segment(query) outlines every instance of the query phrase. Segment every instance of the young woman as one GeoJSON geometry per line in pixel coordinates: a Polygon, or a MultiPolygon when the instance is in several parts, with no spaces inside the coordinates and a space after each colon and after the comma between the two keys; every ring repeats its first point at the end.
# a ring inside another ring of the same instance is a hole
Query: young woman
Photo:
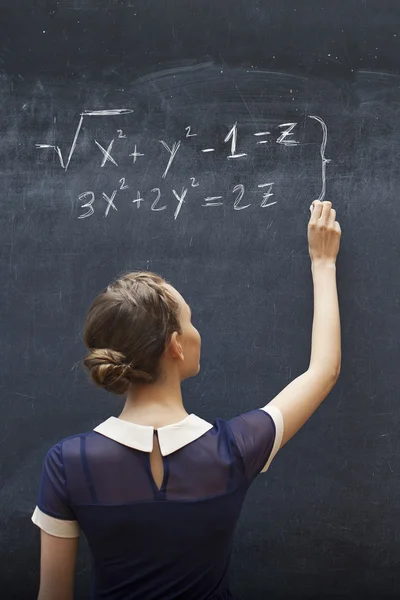
{"type": "Polygon", "coordinates": [[[50,449],[44,461],[38,504],[32,517],[33,522],[41,528],[41,572],[39,600],[73,600],[75,562],[80,531],[87,537],[93,560],[92,600],[224,600],[231,598],[227,578],[232,538],[248,488],[258,474],[267,470],[275,454],[305,423],[333,387],[339,375],[341,358],[339,313],[336,284],[336,262],[341,232],[331,203],[315,201],[307,230],[314,288],[314,314],[311,357],[308,370],[293,381],[267,405],[227,421],[219,419],[211,424],[185,410],[181,394],[181,381],[198,373],[200,357],[200,335],[191,322],[191,311],[182,296],[161,278],[148,272],[129,273],[111,285],[95,299],[89,311],[85,329],[85,343],[89,350],[84,362],[94,382],[109,391],[127,395],[124,409],[118,418],[110,417],[92,431],[64,439],[50,449]]]}

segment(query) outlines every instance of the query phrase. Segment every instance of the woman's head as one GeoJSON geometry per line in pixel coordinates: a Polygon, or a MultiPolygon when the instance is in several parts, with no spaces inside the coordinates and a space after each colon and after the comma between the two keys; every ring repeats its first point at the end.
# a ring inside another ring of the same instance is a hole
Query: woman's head
{"type": "Polygon", "coordinates": [[[139,383],[153,383],[165,376],[165,371],[173,364],[181,380],[197,374],[199,370],[200,348],[200,336],[191,323],[190,309],[180,294],[162,278],[150,272],[133,272],[125,275],[107,287],[92,303],[86,321],[84,333],[84,341],[90,353],[83,361],[93,381],[105,389],[120,394],[127,392],[129,385],[139,383]]]}

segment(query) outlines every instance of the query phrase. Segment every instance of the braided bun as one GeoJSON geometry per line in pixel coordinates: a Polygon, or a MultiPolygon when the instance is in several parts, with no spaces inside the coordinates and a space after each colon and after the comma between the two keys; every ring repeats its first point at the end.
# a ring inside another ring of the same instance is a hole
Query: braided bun
{"type": "Polygon", "coordinates": [[[94,383],[108,391],[118,394],[124,394],[128,391],[129,384],[141,380],[148,382],[152,381],[152,376],[142,370],[134,369],[126,362],[126,358],[122,353],[109,349],[92,349],[88,355],[83,361],[86,368],[88,369],[90,376],[94,383]]]}

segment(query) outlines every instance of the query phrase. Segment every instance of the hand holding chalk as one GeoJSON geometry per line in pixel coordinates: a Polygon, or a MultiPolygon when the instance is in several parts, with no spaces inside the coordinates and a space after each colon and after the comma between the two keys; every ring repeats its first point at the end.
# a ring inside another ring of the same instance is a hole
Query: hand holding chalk
{"type": "Polygon", "coordinates": [[[340,245],[341,230],[339,222],[336,219],[336,210],[332,208],[332,203],[327,201],[322,202],[315,200],[310,207],[311,215],[308,225],[308,239],[310,256],[313,264],[320,263],[335,264],[340,245]]]}

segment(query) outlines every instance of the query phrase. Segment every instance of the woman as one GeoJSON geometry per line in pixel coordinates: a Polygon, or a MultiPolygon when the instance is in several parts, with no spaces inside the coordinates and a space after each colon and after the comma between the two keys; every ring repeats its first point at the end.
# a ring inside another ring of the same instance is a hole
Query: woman
{"type": "Polygon", "coordinates": [[[185,410],[181,394],[181,382],[199,372],[200,335],[191,322],[190,307],[174,288],[152,273],[131,273],[119,279],[96,298],[89,311],[85,329],[85,343],[90,351],[84,362],[94,382],[109,391],[127,395],[124,409],[118,418],[111,417],[90,432],[66,438],[51,448],[45,458],[38,503],[31,520],[41,528],[41,575],[39,600],[72,600],[78,535],[82,529],[88,541],[93,560],[92,600],[220,600],[232,598],[228,588],[227,575],[233,534],[247,490],[256,476],[267,470],[275,454],[305,423],[333,387],[339,375],[341,358],[339,313],[336,285],[336,262],[341,232],[331,203],[315,201],[311,210],[308,237],[314,287],[314,315],[310,364],[308,370],[293,381],[267,405],[227,421],[219,419],[211,424],[185,410]]]}

